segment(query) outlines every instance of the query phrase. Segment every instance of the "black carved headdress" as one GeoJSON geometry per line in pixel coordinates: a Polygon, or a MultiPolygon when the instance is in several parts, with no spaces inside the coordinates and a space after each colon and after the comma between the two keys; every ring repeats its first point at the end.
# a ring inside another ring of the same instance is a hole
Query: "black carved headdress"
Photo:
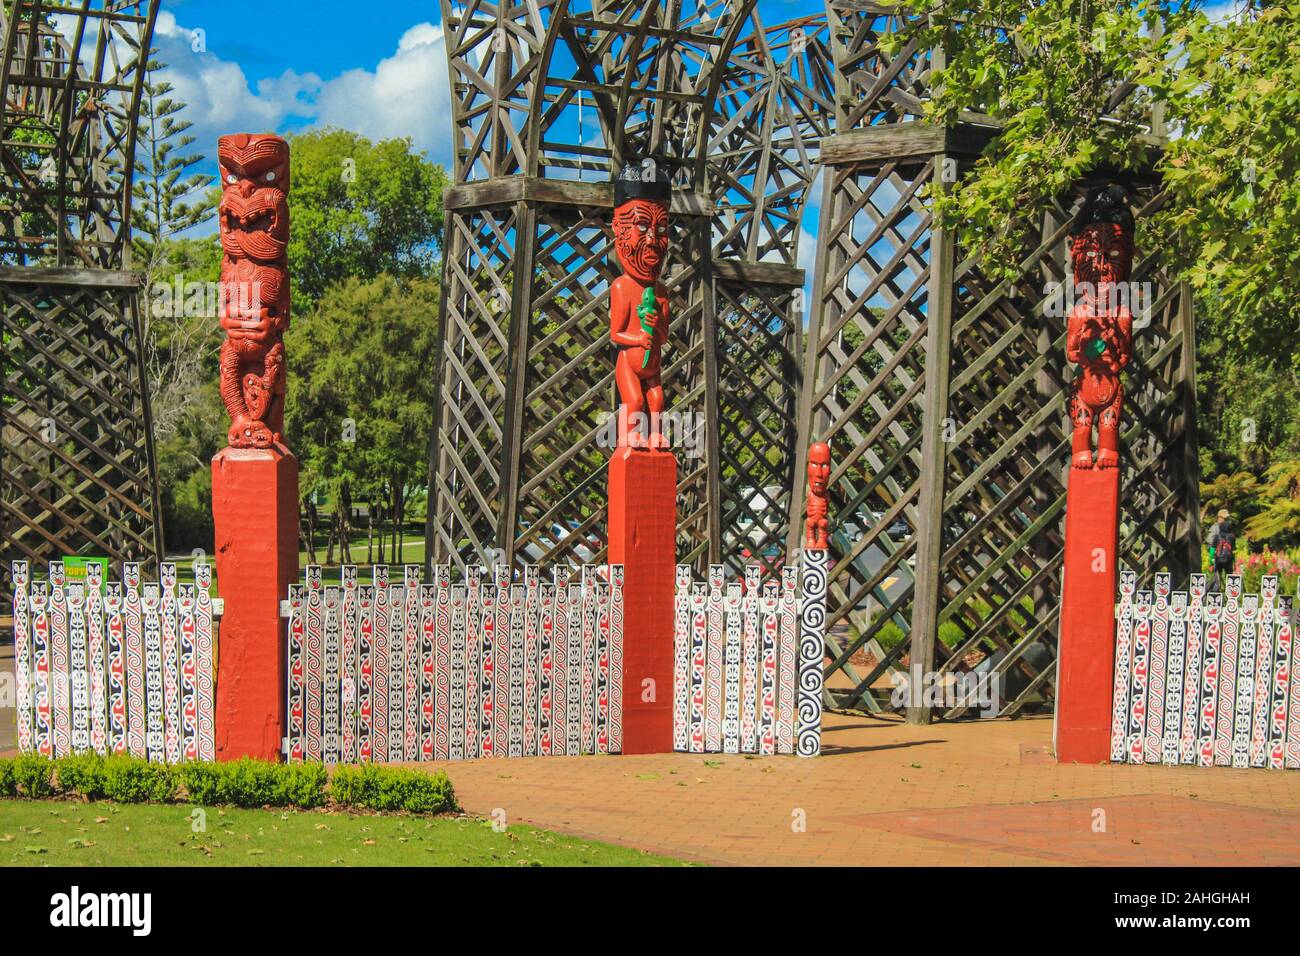
{"type": "Polygon", "coordinates": [[[647,199],[667,202],[671,194],[672,170],[667,161],[654,157],[652,167],[641,161],[627,162],[614,178],[614,204],[618,206],[631,199],[647,199]]]}
{"type": "Polygon", "coordinates": [[[1134,229],[1134,219],[1128,203],[1125,188],[1117,183],[1111,183],[1107,185],[1094,187],[1089,192],[1074,221],[1071,231],[1071,235],[1077,235],[1090,225],[1100,223],[1115,223],[1131,233],[1134,229]]]}

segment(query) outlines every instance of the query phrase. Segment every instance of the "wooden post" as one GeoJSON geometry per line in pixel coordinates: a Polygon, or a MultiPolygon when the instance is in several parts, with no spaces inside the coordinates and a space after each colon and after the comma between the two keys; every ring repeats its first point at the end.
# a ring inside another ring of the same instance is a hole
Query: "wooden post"
{"type": "MultiPolygon", "coordinates": [[[[916,536],[915,592],[910,639],[911,698],[907,708],[907,723],[930,724],[933,708],[924,702],[918,682],[935,669],[935,643],[938,638],[938,607],[942,583],[940,574],[946,469],[945,426],[948,414],[953,291],[955,260],[952,231],[935,227],[931,233],[925,362],[925,403],[922,424],[921,459],[929,465],[921,475],[916,536]]],[[[937,192],[944,190],[943,172],[949,154],[935,153],[931,180],[937,192]]]]}
{"type": "Polygon", "coordinates": [[[278,761],[285,729],[285,636],[278,605],[298,576],[298,463],[285,447],[278,445],[265,449],[223,448],[212,461],[213,510],[218,591],[226,607],[220,623],[216,701],[216,757],[224,761],[247,756],[278,761]]]}
{"type": "Polygon", "coordinates": [[[608,477],[609,499],[608,527],[610,564],[624,564],[624,622],[623,753],[659,753],[672,751],[673,718],[672,714],[677,463],[671,452],[636,450],[624,446],[617,449],[610,459],[608,477]]]}
{"type": "Polygon", "coordinates": [[[1071,469],[1068,478],[1066,517],[1065,564],[1061,610],[1054,733],[1056,758],[1059,762],[1105,763],[1110,754],[1110,727],[1113,681],[1119,499],[1119,469],[1071,469]]]}

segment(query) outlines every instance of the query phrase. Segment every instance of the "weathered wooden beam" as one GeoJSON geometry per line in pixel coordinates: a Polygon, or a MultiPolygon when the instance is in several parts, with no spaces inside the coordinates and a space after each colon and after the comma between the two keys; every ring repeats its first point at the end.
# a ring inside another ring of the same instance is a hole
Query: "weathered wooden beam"
{"type": "Polygon", "coordinates": [[[715,277],[758,285],[762,284],[783,285],[801,288],[805,284],[806,270],[777,262],[736,260],[714,258],[713,267],[715,277]]]}
{"type": "Polygon", "coordinates": [[[910,158],[922,159],[938,153],[947,153],[962,157],[976,157],[998,133],[997,128],[961,123],[951,127],[940,127],[925,121],[916,121],[854,130],[828,137],[822,142],[820,158],[824,165],[842,165],[872,161],[883,161],[910,158]]]}
{"type": "Polygon", "coordinates": [[[138,288],[143,278],[142,274],[131,271],[61,267],[0,266],[0,283],[19,283],[35,285],[58,285],[133,289],[138,288]]]}
{"type": "MultiPolygon", "coordinates": [[[[492,178],[448,187],[444,193],[445,209],[454,209],[511,204],[523,201],[567,204],[582,207],[600,207],[613,209],[613,183],[596,183],[518,175],[492,178]]],[[[673,192],[670,209],[675,216],[711,217],[716,213],[711,197],[701,193],[673,192]]]]}

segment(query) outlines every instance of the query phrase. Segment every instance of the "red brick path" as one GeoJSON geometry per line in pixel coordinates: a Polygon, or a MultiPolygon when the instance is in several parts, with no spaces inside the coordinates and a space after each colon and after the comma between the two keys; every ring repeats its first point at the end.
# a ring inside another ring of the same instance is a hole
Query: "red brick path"
{"type": "Polygon", "coordinates": [[[720,864],[914,865],[1169,865],[1300,864],[1300,773],[1257,770],[1057,765],[1046,755],[1051,735],[1051,718],[910,727],[899,722],[827,715],[822,758],[668,755],[475,761],[446,765],[466,810],[485,815],[501,809],[510,823],[521,822],[691,860],[720,864]],[[807,821],[803,833],[793,827],[800,818],[807,821]]]}

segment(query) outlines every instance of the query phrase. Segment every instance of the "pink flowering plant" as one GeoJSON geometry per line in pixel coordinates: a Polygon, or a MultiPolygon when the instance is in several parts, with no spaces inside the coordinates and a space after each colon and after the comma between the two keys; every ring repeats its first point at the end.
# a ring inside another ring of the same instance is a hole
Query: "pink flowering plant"
{"type": "Polygon", "coordinates": [[[1300,548],[1289,552],[1282,550],[1275,551],[1266,548],[1260,551],[1246,554],[1238,559],[1235,572],[1243,576],[1243,592],[1248,593],[1259,593],[1261,578],[1267,575],[1276,575],[1279,579],[1279,595],[1295,595],[1297,582],[1300,577],[1300,548]]]}

